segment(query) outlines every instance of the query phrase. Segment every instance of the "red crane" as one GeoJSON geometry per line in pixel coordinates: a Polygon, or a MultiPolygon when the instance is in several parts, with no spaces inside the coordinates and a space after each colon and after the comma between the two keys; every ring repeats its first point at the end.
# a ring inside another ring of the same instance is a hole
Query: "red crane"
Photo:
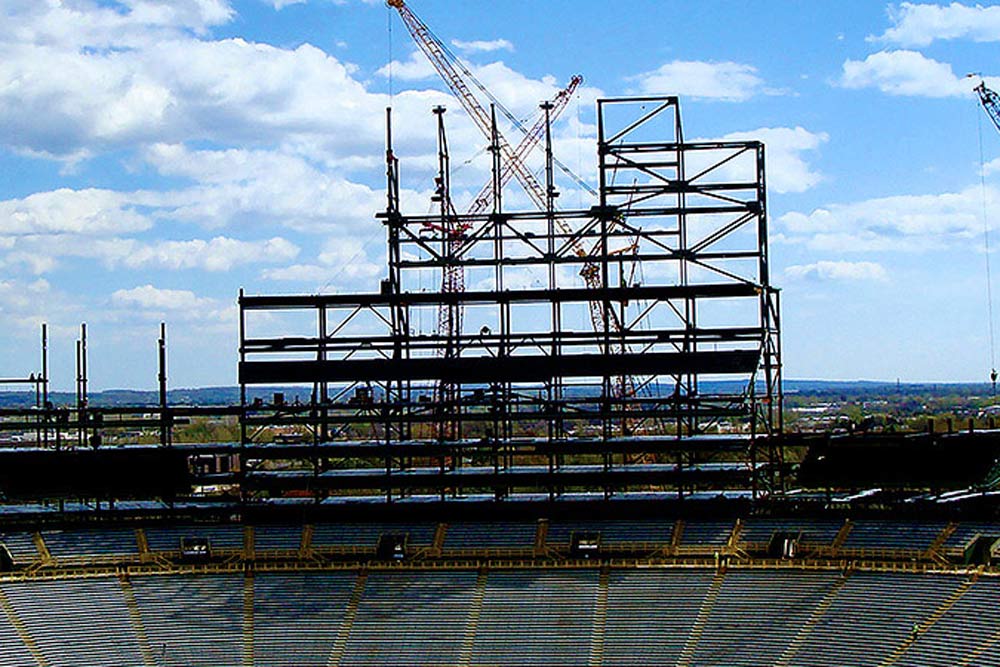
{"type": "MultiPolygon", "coordinates": [[[[539,143],[548,124],[543,113],[529,130],[477,79],[473,73],[410,9],[404,0],[387,0],[387,5],[396,9],[415,43],[427,58],[484,136],[496,145],[502,158],[501,187],[515,177],[534,204],[542,210],[550,204],[545,189],[523,161],[539,143]],[[478,89],[502,114],[525,134],[515,150],[495,126],[494,116],[487,111],[473,92],[471,87],[478,89]]],[[[556,218],[555,223],[561,233],[566,235],[570,252],[585,260],[579,274],[588,288],[599,289],[602,285],[601,266],[591,258],[601,248],[599,243],[589,252],[578,239],[573,238],[574,231],[561,219],[556,218]]],[[[438,334],[447,338],[446,354],[459,354],[459,348],[455,343],[462,330],[462,307],[441,304],[438,314],[438,334]]],[[[594,331],[603,332],[606,318],[609,331],[616,333],[623,331],[623,323],[613,308],[605,309],[602,302],[592,301],[588,307],[594,331]]],[[[459,292],[464,290],[464,270],[457,263],[444,266],[442,276],[442,292],[459,292]]],[[[583,78],[578,75],[572,78],[566,88],[555,96],[549,107],[549,123],[563,111],[583,78]]],[[[450,257],[458,257],[465,246],[467,229],[445,224],[439,232],[445,233],[450,257]]],[[[483,213],[492,203],[493,186],[491,182],[481,190],[470,206],[470,213],[483,213]]],[[[614,383],[613,390],[618,398],[634,397],[638,391],[634,378],[622,376],[614,383]]],[[[593,193],[593,189],[559,163],[577,184],[593,193]]],[[[619,255],[637,252],[637,243],[612,253],[619,255]]]]}

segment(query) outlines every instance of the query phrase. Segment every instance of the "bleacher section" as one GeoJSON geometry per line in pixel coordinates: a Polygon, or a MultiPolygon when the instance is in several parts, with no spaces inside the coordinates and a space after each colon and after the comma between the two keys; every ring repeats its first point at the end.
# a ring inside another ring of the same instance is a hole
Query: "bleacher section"
{"type": "Polygon", "coordinates": [[[367,578],[341,661],[340,665],[457,665],[474,594],[477,576],[473,570],[448,572],[373,572],[367,578]]]}
{"type": "Polygon", "coordinates": [[[982,654],[982,649],[988,648],[987,640],[1000,637],[1000,615],[991,612],[1000,596],[1000,580],[992,578],[980,578],[965,591],[938,621],[929,627],[925,621],[916,639],[901,656],[898,665],[912,667],[950,667],[956,664],[956,656],[969,656],[973,658],[969,663],[974,665],[996,662],[995,649],[987,655],[982,654]]]}
{"type": "Polygon", "coordinates": [[[671,542],[675,521],[595,521],[587,522],[579,521],[577,522],[551,522],[548,533],[548,543],[553,544],[569,544],[573,532],[600,532],[604,543],[610,544],[619,543],[638,543],[667,544],[671,542]]]}
{"type": "Polygon", "coordinates": [[[843,546],[847,548],[892,549],[921,551],[928,547],[947,525],[945,522],[933,522],[908,524],[888,521],[855,521],[843,546]]]}
{"type": "Polygon", "coordinates": [[[179,551],[181,538],[200,537],[208,538],[213,549],[241,549],[243,544],[243,532],[241,527],[236,525],[224,525],[195,524],[179,526],[154,526],[144,529],[150,549],[154,551],[179,551]]]}
{"type": "Polygon", "coordinates": [[[734,570],[726,574],[713,608],[696,648],[693,664],[726,666],[739,665],[775,665],[780,659],[783,649],[791,643],[812,612],[836,583],[840,575],[836,572],[808,571],[790,571],[777,578],[773,572],[761,570],[734,570]]]}
{"type": "MultiPolygon", "coordinates": [[[[241,664],[243,651],[243,577],[239,575],[202,574],[189,576],[168,576],[136,577],[131,582],[144,627],[154,658],[162,665],[197,665],[207,667],[230,667],[241,664]]],[[[113,661],[95,661],[89,664],[113,664],[113,661]]]]}
{"type": "MultiPolygon", "coordinates": [[[[129,617],[119,582],[116,578],[97,578],[45,581],[0,583],[0,590],[9,602],[12,611],[49,665],[138,665],[143,663],[139,641],[129,617]]],[[[34,659],[20,664],[34,664],[34,659]]]]}
{"type": "Polygon", "coordinates": [[[647,571],[631,570],[612,571],[609,577],[606,624],[603,645],[604,665],[673,665],[677,663],[715,573],[705,569],[656,569],[647,571]]]}
{"type": "Polygon", "coordinates": [[[19,635],[16,629],[9,619],[7,613],[0,610],[0,631],[0,647],[4,648],[0,652],[0,667],[21,667],[37,664],[29,649],[19,635]]]}
{"type": "Polygon", "coordinates": [[[919,625],[961,585],[962,577],[917,574],[902,576],[892,573],[855,572],[850,575],[832,603],[805,641],[793,664],[803,663],[810,664],[808,656],[822,656],[832,665],[856,665],[873,664],[873,656],[888,656],[912,634],[915,626],[919,625]]]}
{"type": "Polygon", "coordinates": [[[391,533],[408,534],[410,545],[430,546],[433,540],[436,525],[432,523],[409,524],[397,523],[357,523],[331,524],[317,524],[314,528],[312,543],[313,547],[355,546],[374,547],[380,535],[391,533]]]}
{"type": "Polygon", "coordinates": [[[134,529],[111,529],[98,531],[86,530],[47,531],[41,533],[51,555],[56,558],[101,555],[128,555],[137,553],[137,543],[134,529]]]}
{"type": "Polygon", "coordinates": [[[588,661],[595,602],[598,590],[598,571],[551,571],[553,572],[525,570],[493,573],[488,577],[483,605],[473,646],[472,664],[581,665],[588,661]]]}
{"type": "Polygon", "coordinates": [[[611,569],[604,580],[600,569],[450,570],[396,570],[259,573],[252,578],[252,614],[244,613],[244,575],[181,574],[134,577],[126,584],[113,577],[1,583],[0,666],[38,665],[25,640],[26,636],[47,665],[291,665],[576,664],[641,665],[879,665],[894,655],[899,665],[952,665],[989,647],[1000,629],[992,604],[1000,593],[1000,579],[984,576],[970,586],[968,576],[854,571],[850,572],[763,568],[716,570],[709,568],[611,569]],[[123,588],[133,589],[138,613],[132,616],[123,588]]]}
{"type": "Polygon", "coordinates": [[[533,546],[536,533],[536,524],[532,522],[514,523],[516,522],[478,523],[465,522],[448,525],[444,545],[444,549],[480,549],[484,547],[495,547],[524,548],[533,546]]]}
{"type": "Polygon", "coordinates": [[[294,572],[290,573],[259,573],[254,578],[254,664],[261,667],[285,665],[326,665],[331,652],[331,635],[341,627],[357,576],[354,572],[294,572]]]}
{"type": "Polygon", "coordinates": [[[238,524],[151,524],[141,528],[44,528],[40,532],[4,531],[4,540],[17,555],[19,568],[0,575],[0,667],[110,665],[206,666],[570,664],[716,666],[930,665],[993,664],[1000,641],[1000,617],[993,613],[1000,591],[1000,568],[916,558],[934,542],[959,543],[996,530],[996,525],[905,524],[901,522],[751,518],[744,523],[700,520],[638,520],[372,523],[258,524],[249,532],[238,524]],[[834,556],[775,559],[743,548],[766,543],[775,532],[803,533],[834,556]],[[573,561],[568,546],[573,532],[599,532],[611,555],[573,561]],[[208,536],[222,553],[214,560],[193,563],[176,554],[180,537],[208,536]],[[385,533],[408,534],[412,547],[401,556],[376,557],[375,544],[385,533]],[[911,554],[897,561],[853,560],[842,555],[892,553],[911,554]],[[154,558],[138,558],[141,536],[147,536],[154,558]],[[657,550],[645,557],[627,549],[629,543],[657,550]],[[243,551],[244,537],[253,534],[257,555],[243,551]],[[538,551],[536,541],[543,536],[548,548],[538,551]],[[93,569],[80,563],[93,556],[93,569]]]}

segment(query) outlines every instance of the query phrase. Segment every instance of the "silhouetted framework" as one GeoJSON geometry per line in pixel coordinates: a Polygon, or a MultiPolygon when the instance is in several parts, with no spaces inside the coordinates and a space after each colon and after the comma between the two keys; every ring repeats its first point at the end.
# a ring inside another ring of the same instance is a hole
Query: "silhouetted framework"
{"type": "Polygon", "coordinates": [[[494,128],[492,212],[462,215],[451,204],[443,110],[437,110],[440,148],[434,214],[411,216],[400,210],[400,166],[392,146],[391,115],[387,113],[387,205],[378,216],[388,231],[388,274],[378,293],[299,296],[240,296],[240,379],[244,404],[242,486],[246,494],[381,495],[388,501],[414,496],[453,498],[531,494],[552,498],[581,493],[674,492],[682,496],[705,489],[770,493],[782,485],[779,296],[769,283],[764,148],[760,142],[685,142],[676,97],[644,97],[598,101],[598,202],[588,209],[559,210],[553,173],[551,132],[546,127],[545,210],[506,211],[500,177],[503,166],[494,128]],[[314,387],[309,405],[246,404],[247,386],[301,384],[314,387]],[[260,445],[277,428],[308,430],[309,445],[260,445]],[[441,276],[458,269],[464,274],[465,291],[448,290],[441,276]],[[442,308],[461,329],[434,327],[442,308]]]}

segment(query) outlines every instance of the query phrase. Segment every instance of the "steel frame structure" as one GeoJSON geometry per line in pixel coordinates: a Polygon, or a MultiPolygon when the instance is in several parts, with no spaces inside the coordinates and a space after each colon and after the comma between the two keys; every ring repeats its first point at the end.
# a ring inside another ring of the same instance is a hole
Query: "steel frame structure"
{"type": "MultiPolygon", "coordinates": [[[[400,166],[392,146],[391,115],[387,113],[387,209],[377,215],[387,229],[388,273],[378,293],[295,296],[240,296],[240,379],[243,401],[243,445],[258,445],[274,425],[308,430],[310,447],[255,446],[240,465],[246,494],[381,495],[389,502],[414,495],[458,498],[484,494],[500,499],[525,492],[551,498],[580,491],[610,496],[639,489],[676,491],[679,496],[702,488],[737,489],[756,495],[780,490],[782,416],[779,293],[769,282],[764,146],[757,141],[685,142],[677,97],[607,98],[597,102],[599,202],[587,209],[558,211],[547,127],[546,205],[542,210],[508,211],[502,207],[502,151],[493,150],[494,207],[491,213],[460,214],[446,201],[431,215],[405,215],[400,209],[400,166]],[[300,383],[314,387],[309,406],[246,405],[247,386],[300,383]],[[422,331],[424,314],[434,321],[439,308],[464,309],[461,332],[422,331]],[[427,279],[459,268],[471,286],[461,293],[426,287],[427,279]],[[309,331],[300,335],[253,335],[251,331],[286,315],[309,331]],[[600,288],[588,288],[580,275],[597,271],[600,288]],[[601,327],[592,326],[595,303],[601,327]]],[[[447,183],[447,160],[435,181],[447,183]]]]}

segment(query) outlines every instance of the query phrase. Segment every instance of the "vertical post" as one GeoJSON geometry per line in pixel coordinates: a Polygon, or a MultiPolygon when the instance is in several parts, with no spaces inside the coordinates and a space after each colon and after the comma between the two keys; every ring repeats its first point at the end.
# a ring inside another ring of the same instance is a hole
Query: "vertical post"
{"type": "Polygon", "coordinates": [[[49,325],[42,321],[42,406],[43,410],[42,415],[45,422],[45,427],[42,431],[42,439],[47,446],[49,443],[49,420],[52,416],[49,411],[49,325]]]}
{"type": "MultiPolygon", "coordinates": [[[[246,359],[246,329],[245,312],[243,303],[244,293],[244,289],[240,286],[238,298],[239,313],[238,324],[239,346],[238,354],[241,372],[242,366],[246,359]]],[[[240,437],[241,453],[243,445],[247,442],[247,388],[242,376],[242,371],[239,375],[240,411],[239,417],[240,429],[240,437]]],[[[241,459],[241,473],[243,468],[243,462],[241,459]]]]}
{"type": "Polygon", "coordinates": [[[166,327],[165,322],[160,322],[160,335],[158,341],[158,376],[160,419],[160,444],[163,446],[170,444],[170,431],[168,418],[167,393],[167,360],[166,337],[166,327]]]}
{"type": "Polygon", "coordinates": [[[41,328],[41,352],[42,374],[42,395],[43,419],[44,425],[42,437],[45,445],[47,446],[49,437],[49,431],[48,426],[51,416],[50,412],[49,391],[48,362],[48,334],[47,323],[42,323],[41,328]]]}
{"type": "MultiPolygon", "coordinates": [[[[553,292],[558,288],[555,258],[556,254],[555,200],[558,196],[554,178],[554,160],[551,127],[551,115],[554,105],[550,102],[544,102],[540,106],[544,113],[545,133],[546,220],[548,289],[553,292]]],[[[548,421],[548,436],[550,440],[560,438],[563,432],[562,410],[563,380],[562,376],[555,376],[549,385],[548,410],[550,414],[548,421]]],[[[561,355],[561,303],[552,297],[550,309],[550,328],[552,337],[550,355],[555,358],[561,355]]],[[[550,471],[553,467],[550,453],[550,471]]]]}
{"type": "MultiPolygon", "coordinates": [[[[320,305],[317,312],[318,318],[318,329],[319,343],[317,356],[319,361],[324,362],[327,360],[327,339],[328,335],[327,326],[327,309],[325,305],[320,305]]],[[[319,440],[325,443],[328,439],[327,406],[329,402],[329,385],[326,381],[321,381],[319,386],[320,392],[319,391],[320,411],[321,419],[319,431],[319,440]]]]}
{"type": "Polygon", "coordinates": [[[82,438],[81,431],[83,420],[83,411],[82,407],[83,403],[82,388],[82,342],[80,338],[75,341],[76,359],[76,380],[75,384],[76,406],[76,439],[78,448],[82,443],[82,438]]]}

